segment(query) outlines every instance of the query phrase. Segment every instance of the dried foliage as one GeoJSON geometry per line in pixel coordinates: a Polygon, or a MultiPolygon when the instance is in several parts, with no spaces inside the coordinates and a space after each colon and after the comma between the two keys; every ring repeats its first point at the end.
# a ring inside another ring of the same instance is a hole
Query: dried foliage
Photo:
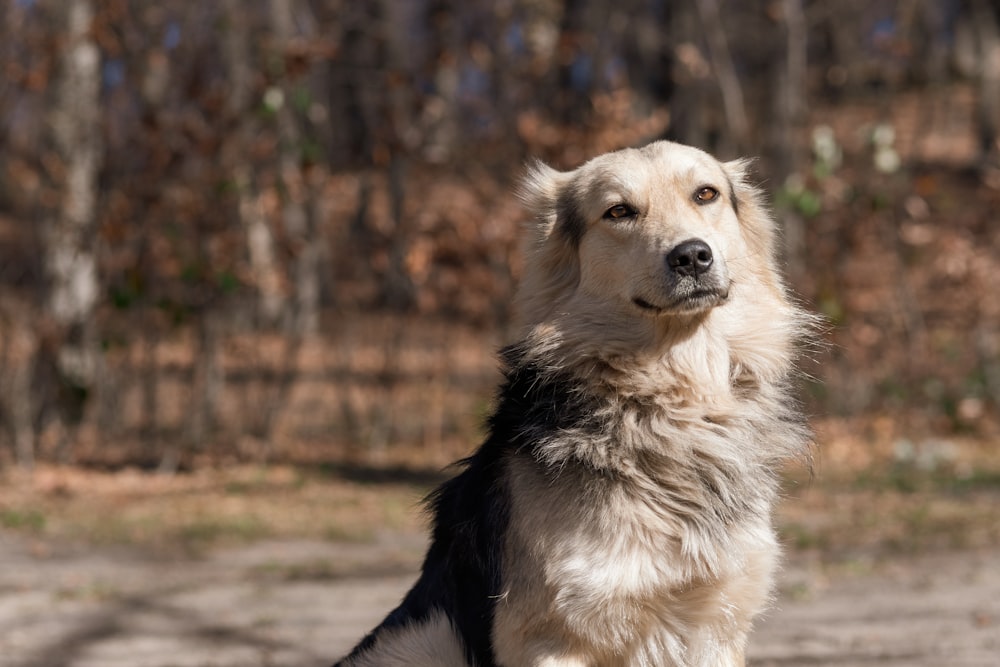
{"type": "Polygon", "coordinates": [[[899,433],[995,435],[1000,391],[1000,298],[993,284],[1000,268],[1000,232],[994,222],[1000,191],[995,109],[1000,108],[996,2],[826,3],[785,0],[773,3],[513,0],[497,3],[442,0],[233,0],[195,5],[179,0],[18,0],[0,11],[0,463],[49,459],[128,463],[171,469],[212,459],[390,459],[418,451],[442,457],[466,446],[489,399],[493,347],[502,339],[519,268],[518,231],[524,215],[510,191],[530,156],[567,168],[598,152],[668,136],[729,157],[752,154],[785,229],[789,275],[801,298],[828,317],[830,328],[807,385],[813,411],[851,418],[895,417],[899,433]]]}

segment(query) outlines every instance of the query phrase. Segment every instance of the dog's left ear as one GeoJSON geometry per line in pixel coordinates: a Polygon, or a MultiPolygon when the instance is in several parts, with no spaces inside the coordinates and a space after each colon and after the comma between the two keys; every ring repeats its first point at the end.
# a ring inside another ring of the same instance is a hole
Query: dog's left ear
{"type": "Polygon", "coordinates": [[[744,158],[723,163],[722,166],[728,178],[730,186],[730,195],[737,217],[749,240],[763,256],[774,258],[777,251],[775,222],[768,208],[763,191],[751,182],[754,160],[744,158]]]}
{"type": "Polygon", "coordinates": [[[740,206],[758,195],[755,188],[749,184],[748,177],[754,160],[744,158],[735,160],[723,163],[722,166],[729,180],[730,192],[730,200],[738,216],[740,212],[740,206]]]}

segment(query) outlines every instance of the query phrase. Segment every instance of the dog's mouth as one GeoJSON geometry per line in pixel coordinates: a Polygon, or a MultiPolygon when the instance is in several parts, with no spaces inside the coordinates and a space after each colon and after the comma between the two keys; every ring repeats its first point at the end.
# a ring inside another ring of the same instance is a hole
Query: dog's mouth
{"type": "Polygon", "coordinates": [[[663,309],[658,306],[654,305],[644,299],[640,297],[633,298],[633,303],[641,309],[648,311],[658,312],[663,309]]]}
{"type": "Polygon", "coordinates": [[[696,290],[672,300],[668,303],[661,305],[653,303],[642,297],[634,297],[631,302],[644,312],[656,315],[667,314],[681,314],[702,311],[724,303],[729,298],[729,293],[728,289],[708,289],[696,290]]]}

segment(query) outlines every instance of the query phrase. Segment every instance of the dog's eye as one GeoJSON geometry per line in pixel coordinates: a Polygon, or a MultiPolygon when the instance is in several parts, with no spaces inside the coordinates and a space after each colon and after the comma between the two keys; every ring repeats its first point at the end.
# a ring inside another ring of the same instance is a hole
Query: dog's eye
{"type": "Polygon", "coordinates": [[[697,190],[694,196],[695,201],[700,204],[710,203],[719,197],[719,191],[713,187],[709,186],[704,186],[697,190]]]}
{"type": "Polygon", "coordinates": [[[615,220],[622,219],[634,216],[636,213],[635,209],[625,204],[618,204],[608,209],[604,214],[604,219],[613,219],[615,220]]]}

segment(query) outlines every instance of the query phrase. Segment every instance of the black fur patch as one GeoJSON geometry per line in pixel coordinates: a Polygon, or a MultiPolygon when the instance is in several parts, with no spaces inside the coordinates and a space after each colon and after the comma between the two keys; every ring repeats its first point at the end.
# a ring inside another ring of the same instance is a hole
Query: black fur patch
{"type": "Polygon", "coordinates": [[[561,191],[556,204],[557,217],[556,222],[556,232],[566,235],[574,247],[578,246],[586,230],[586,220],[577,208],[575,194],[571,187],[566,187],[561,191]]]}
{"type": "Polygon", "coordinates": [[[587,412],[581,398],[569,389],[571,384],[542,376],[531,364],[525,364],[517,346],[510,346],[501,352],[506,380],[500,389],[495,411],[489,421],[489,436],[475,453],[457,464],[464,469],[428,496],[428,505],[433,514],[432,542],[425,559],[419,579],[400,604],[337,667],[374,646],[384,630],[427,620],[434,611],[443,611],[453,623],[464,644],[468,660],[477,667],[495,667],[491,638],[495,604],[502,591],[504,537],[508,526],[510,502],[505,476],[506,463],[514,456],[533,456],[532,446],[541,436],[587,420],[587,412]]]}

